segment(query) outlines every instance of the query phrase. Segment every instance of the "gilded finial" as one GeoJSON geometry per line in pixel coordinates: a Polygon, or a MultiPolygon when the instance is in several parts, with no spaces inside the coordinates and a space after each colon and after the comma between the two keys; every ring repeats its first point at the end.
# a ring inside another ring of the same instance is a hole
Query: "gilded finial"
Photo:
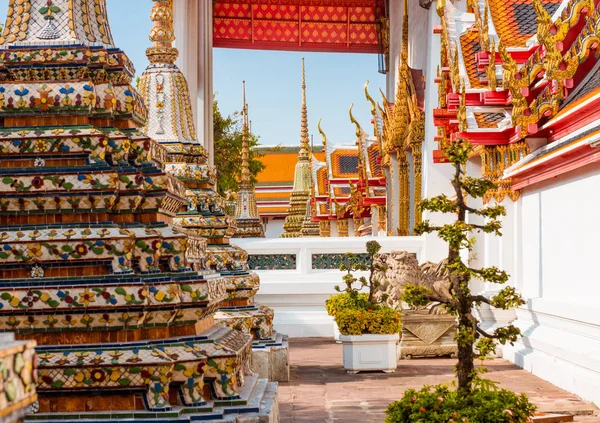
{"type": "Polygon", "coordinates": [[[361,140],[362,131],[361,127],[358,121],[354,118],[353,114],[353,110],[354,104],[350,105],[349,114],[351,122],[355,124],[356,128],[356,135],[357,139],[361,140]]]}
{"type": "Polygon", "coordinates": [[[325,149],[326,151],[327,143],[327,137],[325,133],[322,129],[321,125],[322,121],[322,117],[318,122],[318,130],[319,132],[322,136],[322,142],[325,149]]]}
{"type": "Polygon", "coordinates": [[[301,121],[301,146],[299,154],[299,159],[304,160],[308,160],[310,157],[310,149],[309,134],[308,123],[307,106],[306,85],[305,64],[305,60],[306,59],[302,58],[302,98],[301,121]]]}
{"type": "Polygon", "coordinates": [[[248,134],[249,136],[248,106],[246,100],[246,90],[245,81],[242,81],[242,89],[243,105],[242,112],[243,116],[242,137],[242,160],[241,183],[241,188],[246,189],[250,188],[251,180],[250,176],[249,163],[249,151],[248,134]]]}
{"type": "Polygon", "coordinates": [[[367,81],[364,88],[365,92],[366,98],[371,104],[371,113],[374,118],[376,117],[377,108],[376,107],[376,103],[375,101],[370,94],[368,89],[369,83],[369,81],[367,81]]]}
{"type": "Polygon", "coordinates": [[[409,25],[408,4],[408,0],[404,0],[404,13],[402,31],[402,45],[401,50],[402,58],[406,61],[408,61],[408,56],[409,34],[409,25]]]}
{"type": "Polygon", "coordinates": [[[179,51],[171,45],[175,39],[174,29],[173,0],[154,0],[154,5],[151,14],[151,20],[155,23],[150,33],[149,39],[153,42],[153,46],[146,50],[146,55],[151,63],[159,63],[174,64],[179,56],[179,51]]]}

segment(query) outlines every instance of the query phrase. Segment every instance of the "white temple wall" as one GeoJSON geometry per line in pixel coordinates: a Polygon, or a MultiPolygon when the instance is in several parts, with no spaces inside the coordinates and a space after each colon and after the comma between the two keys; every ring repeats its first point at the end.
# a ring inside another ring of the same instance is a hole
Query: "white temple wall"
{"type": "Polygon", "coordinates": [[[283,227],[285,220],[281,218],[276,218],[270,217],[266,219],[268,223],[264,224],[264,218],[263,223],[265,227],[265,238],[278,238],[285,232],[283,227]]]}
{"type": "Polygon", "coordinates": [[[287,334],[292,337],[333,337],[333,319],[325,312],[325,300],[331,295],[336,293],[334,286],[343,284],[342,278],[343,274],[338,268],[322,269],[323,257],[319,255],[343,254],[347,252],[366,253],[365,242],[375,239],[383,246],[381,252],[389,252],[393,250],[404,250],[415,253],[419,259],[422,255],[423,241],[420,237],[385,237],[381,238],[361,237],[352,237],[348,238],[328,238],[325,243],[323,238],[269,239],[235,239],[234,244],[248,251],[250,255],[262,255],[273,256],[290,255],[295,256],[295,265],[285,270],[256,270],[261,279],[261,286],[256,298],[256,302],[267,306],[275,310],[274,327],[278,332],[287,334]]]}
{"type": "MultiPolygon", "coordinates": [[[[437,85],[435,81],[437,66],[440,55],[440,36],[433,34],[433,28],[440,23],[440,19],[435,10],[435,2],[427,13],[429,20],[427,27],[427,47],[422,51],[427,53],[429,57],[425,71],[426,88],[425,93],[425,140],[423,144],[422,155],[423,167],[422,171],[423,177],[422,185],[423,189],[423,198],[428,198],[445,193],[449,196],[453,196],[453,189],[449,182],[452,174],[452,167],[448,164],[434,164],[433,159],[433,151],[438,148],[438,143],[433,139],[438,133],[433,121],[433,110],[438,104],[438,98],[437,85]]],[[[425,247],[423,255],[423,261],[431,261],[438,262],[447,257],[448,251],[447,244],[439,239],[436,234],[428,234],[423,236],[425,243],[425,247]]],[[[451,217],[435,213],[423,212],[423,219],[428,219],[435,224],[442,224],[450,221],[451,217]]],[[[418,5],[415,0],[415,7],[411,7],[411,13],[418,5]]]]}
{"type": "Polygon", "coordinates": [[[600,227],[594,224],[593,215],[600,207],[600,165],[595,164],[525,189],[519,202],[513,211],[515,234],[521,229],[521,236],[515,239],[517,277],[516,284],[529,303],[517,310],[517,324],[525,336],[513,347],[507,346],[504,350],[505,357],[538,376],[564,389],[600,405],[600,317],[598,302],[600,295],[600,277],[598,271],[598,254],[597,241],[600,237],[600,227]]]}

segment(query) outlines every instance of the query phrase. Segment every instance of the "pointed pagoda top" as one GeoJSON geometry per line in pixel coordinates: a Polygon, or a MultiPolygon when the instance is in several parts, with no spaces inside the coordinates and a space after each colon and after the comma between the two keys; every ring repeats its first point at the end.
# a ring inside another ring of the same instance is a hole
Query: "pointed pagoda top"
{"type": "Polygon", "coordinates": [[[402,59],[408,63],[408,55],[409,33],[409,25],[408,4],[408,0],[404,0],[404,11],[402,31],[402,45],[401,49],[402,59]]]}
{"type": "Polygon", "coordinates": [[[299,161],[308,161],[310,158],[310,153],[309,134],[308,125],[307,104],[306,87],[305,64],[305,60],[306,59],[302,58],[302,98],[301,121],[301,144],[299,154],[299,161]]]}
{"type": "Polygon", "coordinates": [[[7,18],[0,42],[0,48],[11,46],[21,47],[42,46],[48,47],[73,45],[98,46],[106,48],[115,48],[109,25],[106,8],[106,0],[89,1],[85,0],[10,0],[7,18]]]}
{"type": "Polygon", "coordinates": [[[148,38],[155,44],[146,50],[146,55],[151,63],[175,64],[179,54],[177,49],[172,46],[173,41],[175,41],[174,29],[173,0],[154,0],[154,5],[151,14],[151,20],[155,23],[148,38]]]}
{"type": "Polygon", "coordinates": [[[246,99],[246,90],[245,81],[242,81],[242,87],[243,105],[242,112],[243,116],[242,137],[243,144],[242,147],[242,163],[241,180],[240,189],[247,189],[251,188],[250,174],[249,165],[249,145],[248,141],[249,133],[248,106],[246,99]]]}
{"type": "Polygon", "coordinates": [[[151,14],[151,18],[154,23],[149,39],[155,44],[146,50],[146,55],[151,63],[140,79],[139,88],[144,98],[149,111],[149,117],[143,133],[164,145],[169,145],[170,150],[174,152],[181,152],[184,144],[188,146],[193,145],[194,149],[202,151],[202,155],[207,156],[198,141],[192,111],[190,95],[186,79],[180,69],[175,65],[179,52],[172,44],[175,39],[173,27],[174,20],[173,7],[173,0],[155,0],[151,14]]]}

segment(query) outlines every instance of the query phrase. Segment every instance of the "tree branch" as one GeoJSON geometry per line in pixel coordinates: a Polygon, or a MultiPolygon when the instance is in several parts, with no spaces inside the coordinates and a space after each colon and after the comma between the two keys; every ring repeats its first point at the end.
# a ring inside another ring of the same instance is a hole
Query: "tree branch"
{"type": "Polygon", "coordinates": [[[476,326],[476,331],[481,335],[486,338],[491,339],[496,339],[498,338],[494,335],[490,334],[486,332],[478,326],[476,326]]]}
{"type": "Polygon", "coordinates": [[[489,299],[482,295],[474,295],[476,296],[471,296],[470,301],[473,302],[482,302],[489,305],[492,305],[489,299]]]}

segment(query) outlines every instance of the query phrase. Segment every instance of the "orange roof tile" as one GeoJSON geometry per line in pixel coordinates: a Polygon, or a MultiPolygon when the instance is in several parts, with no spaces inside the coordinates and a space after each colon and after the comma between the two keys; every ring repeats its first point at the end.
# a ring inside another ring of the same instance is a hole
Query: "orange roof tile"
{"type": "MultiPolygon", "coordinates": [[[[506,47],[524,47],[528,39],[536,34],[538,23],[537,25],[536,14],[532,4],[532,0],[488,0],[492,20],[495,28],[502,43],[506,47]]],[[[562,2],[562,0],[540,0],[550,15],[554,14],[562,2]]]]}
{"type": "MultiPolygon", "coordinates": [[[[298,160],[298,152],[299,148],[286,148],[281,152],[266,152],[260,159],[266,167],[262,172],[257,175],[257,186],[282,185],[293,185],[295,167],[298,160]]],[[[324,161],[324,153],[316,151],[315,156],[316,160],[324,161]]]]}
{"type": "Polygon", "coordinates": [[[472,88],[481,88],[487,85],[480,82],[480,78],[486,76],[485,72],[479,72],[477,69],[476,54],[482,51],[479,40],[479,33],[470,30],[461,36],[460,37],[460,41],[462,54],[469,81],[472,88]]]}

